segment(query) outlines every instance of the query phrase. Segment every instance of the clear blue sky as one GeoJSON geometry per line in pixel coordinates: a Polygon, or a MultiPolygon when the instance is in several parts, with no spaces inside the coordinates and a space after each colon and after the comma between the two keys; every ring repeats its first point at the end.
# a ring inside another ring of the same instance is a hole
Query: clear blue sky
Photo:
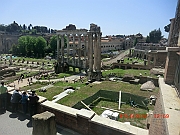
{"type": "Polygon", "coordinates": [[[89,29],[89,24],[92,23],[98,24],[101,28],[103,35],[110,35],[123,34],[127,35],[132,34],[136,34],[139,32],[143,34],[143,36],[147,36],[150,31],[156,29],[160,28],[163,34],[167,38],[168,34],[164,32],[164,26],[170,23],[169,19],[175,17],[175,13],[178,0],[1,0],[0,9],[0,24],[9,24],[15,21],[19,24],[23,25],[24,24],[28,25],[31,24],[34,26],[38,25],[59,30],[63,28],[70,23],[75,24],[77,28],[84,28],[89,29]]]}

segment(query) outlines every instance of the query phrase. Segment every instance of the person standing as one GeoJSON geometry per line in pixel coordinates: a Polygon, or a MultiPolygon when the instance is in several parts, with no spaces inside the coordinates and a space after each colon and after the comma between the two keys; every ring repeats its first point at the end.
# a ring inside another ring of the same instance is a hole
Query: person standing
{"type": "Polygon", "coordinates": [[[21,95],[19,92],[20,91],[16,89],[15,91],[14,89],[12,96],[11,97],[12,109],[12,113],[17,113],[18,109],[18,106],[22,96],[21,95]]]}
{"type": "Polygon", "coordinates": [[[28,104],[28,96],[25,91],[24,93],[23,91],[22,96],[22,97],[21,101],[24,114],[28,113],[27,112],[27,110],[28,106],[27,108],[28,104]]]}
{"type": "Polygon", "coordinates": [[[6,111],[7,97],[7,91],[8,93],[7,87],[4,86],[4,82],[2,80],[0,88],[0,96],[1,108],[6,111]]]}
{"type": "Polygon", "coordinates": [[[39,98],[35,93],[35,91],[32,91],[32,93],[29,97],[29,107],[30,115],[31,117],[37,113],[37,105],[39,98]]]}

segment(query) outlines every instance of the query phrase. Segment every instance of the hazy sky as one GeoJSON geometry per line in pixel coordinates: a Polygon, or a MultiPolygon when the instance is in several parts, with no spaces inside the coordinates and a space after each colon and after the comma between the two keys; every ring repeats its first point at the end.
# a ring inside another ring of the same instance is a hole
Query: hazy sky
{"type": "Polygon", "coordinates": [[[0,24],[9,24],[15,21],[19,24],[23,25],[24,24],[28,25],[31,24],[34,26],[38,25],[59,30],[63,28],[70,23],[75,24],[77,28],[84,28],[89,29],[89,24],[94,23],[100,26],[102,31],[103,35],[110,35],[123,34],[127,35],[132,34],[136,34],[139,32],[143,34],[143,36],[147,36],[150,31],[156,29],[160,28],[162,32],[166,38],[168,34],[164,31],[164,26],[170,23],[169,19],[175,17],[175,13],[178,0],[1,0],[0,9],[0,24]]]}

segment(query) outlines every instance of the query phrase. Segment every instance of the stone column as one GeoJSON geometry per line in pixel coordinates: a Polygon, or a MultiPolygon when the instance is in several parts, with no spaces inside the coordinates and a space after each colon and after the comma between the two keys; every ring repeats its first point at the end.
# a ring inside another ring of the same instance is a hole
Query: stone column
{"type": "Polygon", "coordinates": [[[156,54],[153,54],[154,60],[153,58],[153,62],[154,68],[156,66],[157,56],[156,54]]]}
{"type": "Polygon", "coordinates": [[[59,37],[59,35],[57,35],[57,60],[58,64],[60,61],[59,56],[60,58],[60,47],[59,40],[60,42],[59,37]]]}
{"type": "Polygon", "coordinates": [[[94,36],[94,70],[97,71],[98,57],[98,50],[97,37],[97,33],[95,33],[94,36]]]}
{"type": "Polygon", "coordinates": [[[70,49],[69,42],[69,34],[67,34],[67,61],[69,64],[69,53],[70,49]]]}
{"type": "Polygon", "coordinates": [[[35,114],[37,115],[32,116],[32,124],[33,128],[32,135],[55,135],[57,134],[56,127],[55,116],[54,114],[47,111],[46,112],[39,114],[35,114]]]}
{"type": "Polygon", "coordinates": [[[81,34],[79,34],[78,37],[78,66],[81,67],[81,34]]]}
{"type": "Polygon", "coordinates": [[[151,60],[150,53],[148,56],[148,65],[150,68],[151,64],[151,62],[150,64],[151,60]]]}
{"type": "Polygon", "coordinates": [[[180,29],[179,32],[178,44],[177,46],[180,47],[180,29]]]}
{"type": "Polygon", "coordinates": [[[75,57],[76,53],[75,55],[76,48],[75,41],[75,34],[73,34],[73,64],[75,67],[76,63],[75,61],[75,57]]]}
{"type": "Polygon", "coordinates": [[[92,72],[93,72],[93,34],[90,32],[88,36],[89,36],[89,44],[88,42],[89,50],[89,71],[92,72]]]}
{"type": "Polygon", "coordinates": [[[99,72],[101,72],[101,33],[99,33],[98,36],[98,52],[97,59],[98,57],[97,70],[99,72]]]}
{"type": "Polygon", "coordinates": [[[88,32],[88,42],[87,46],[88,50],[87,48],[88,52],[87,55],[88,59],[87,57],[88,68],[89,70],[90,58],[90,34],[88,32]]]}
{"type": "Polygon", "coordinates": [[[84,36],[84,55],[85,67],[83,68],[87,69],[87,66],[86,68],[87,64],[87,55],[88,49],[86,39],[86,35],[82,35],[84,36]]]}
{"type": "Polygon", "coordinates": [[[61,38],[61,63],[64,64],[64,35],[62,35],[61,38]]]}

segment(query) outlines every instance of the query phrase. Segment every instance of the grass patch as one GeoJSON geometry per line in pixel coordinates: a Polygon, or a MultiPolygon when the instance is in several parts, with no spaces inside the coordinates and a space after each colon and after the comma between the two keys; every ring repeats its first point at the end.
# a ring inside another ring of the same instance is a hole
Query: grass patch
{"type": "MultiPolygon", "coordinates": [[[[86,84],[80,83],[74,83],[76,84],[72,83],[60,82],[58,82],[54,84],[54,87],[48,88],[46,92],[41,92],[37,91],[37,94],[41,96],[45,97],[49,100],[51,101],[55,95],[57,95],[64,91],[64,88],[68,86],[71,86],[75,88],[78,87],[82,87],[86,84]]],[[[42,87],[45,85],[41,86],[42,87]]]]}
{"type": "Polygon", "coordinates": [[[91,96],[101,89],[105,90],[120,91],[120,90],[124,92],[129,92],[129,93],[145,97],[149,98],[151,94],[152,95],[157,95],[159,88],[156,88],[153,92],[145,91],[140,91],[140,86],[142,85],[135,85],[127,83],[121,82],[116,82],[104,81],[100,84],[94,84],[91,88],[90,85],[81,87],[80,85],[81,89],[79,90],[77,90],[71,94],[58,101],[58,103],[72,107],[74,105],[78,102],[82,100],[87,98],[87,97],[91,96]]]}
{"type": "MultiPolygon", "coordinates": [[[[130,122],[131,124],[132,125],[137,126],[143,128],[147,129],[146,128],[146,119],[145,117],[143,118],[142,116],[145,116],[148,110],[143,109],[139,108],[136,107],[136,108],[133,107],[128,104],[122,104],[121,107],[120,111],[123,111],[124,113],[125,114],[121,113],[120,112],[119,117],[118,121],[123,122],[130,122]],[[132,117],[130,117],[131,115],[132,117]],[[138,117],[139,115],[139,119],[138,117]],[[132,115],[133,113],[133,116],[132,115]]],[[[100,115],[106,110],[108,110],[100,107],[103,107],[109,108],[111,109],[118,110],[118,103],[116,102],[107,101],[101,100],[92,110],[96,112],[99,116],[100,115]]]]}
{"type": "Polygon", "coordinates": [[[149,76],[153,78],[157,78],[158,77],[152,74],[151,75],[149,70],[143,70],[129,69],[123,70],[125,69],[113,69],[111,70],[103,71],[102,73],[103,77],[105,77],[111,74],[114,74],[119,77],[123,77],[123,76],[128,74],[129,75],[135,76],[139,76],[141,72],[142,76],[149,76]]]}
{"type": "Polygon", "coordinates": [[[55,63],[55,60],[51,60],[41,59],[33,58],[25,57],[27,58],[23,57],[16,57],[12,59],[16,60],[20,59],[21,62],[24,58],[25,61],[31,61],[32,63],[32,61],[36,62],[40,62],[40,63],[44,62],[48,62],[52,64],[54,61],[55,63]]]}
{"type": "Polygon", "coordinates": [[[144,60],[130,57],[125,57],[124,60],[124,64],[128,64],[126,63],[132,64],[132,62],[137,61],[138,63],[136,64],[144,64],[144,60]],[[131,60],[130,61],[130,59],[131,59],[131,60]]]}
{"type": "Polygon", "coordinates": [[[21,90],[25,91],[30,89],[33,90],[38,89],[47,85],[46,83],[34,83],[29,86],[22,87],[21,90]]]}
{"type": "Polygon", "coordinates": [[[50,87],[52,88],[48,88],[46,92],[41,92],[37,91],[37,94],[41,96],[46,97],[49,101],[53,100],[53,98],[54,96],[59,94],[64,91],[62,87],[50,87]]]}

